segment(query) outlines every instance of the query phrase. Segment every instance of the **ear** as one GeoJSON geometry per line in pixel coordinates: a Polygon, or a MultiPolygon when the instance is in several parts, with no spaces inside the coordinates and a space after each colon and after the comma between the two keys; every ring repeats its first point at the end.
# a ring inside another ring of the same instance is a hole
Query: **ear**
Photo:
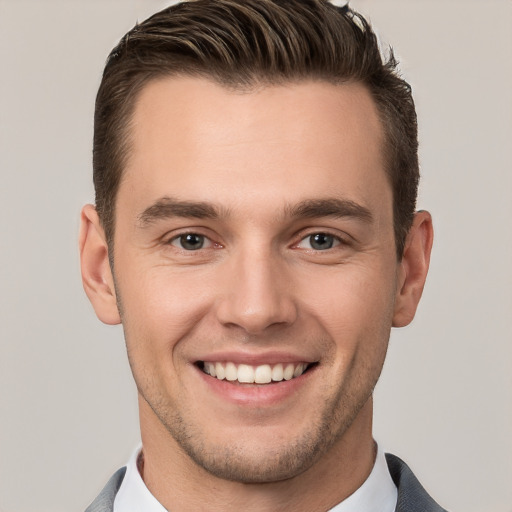
{"type": "Polygon", "coordinates": [[[121,322],[117,304],[114,282],[109,262],[107,241],[94,205],[85,205],[81,213],[79,243],[81,270],[83,287],[99,319],[106,324],[115,325],[121,322]]]}
{"type": "Polygon", "coordinates": [[[415,215],[412,225],[407,236],[403,256],[399,266],[398,275],[397,292],[394,311],[393,322],[393,327],[402,327],[408,325],[413,319],[422,294],[429,266],[433,239],[433,228],[431,215],[425,211],[419,211],[415,215]]]}

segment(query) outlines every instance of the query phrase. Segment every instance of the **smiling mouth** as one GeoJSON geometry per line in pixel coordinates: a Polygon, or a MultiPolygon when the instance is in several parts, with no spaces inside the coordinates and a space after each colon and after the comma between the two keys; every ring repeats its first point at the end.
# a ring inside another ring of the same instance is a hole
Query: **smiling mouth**
{"type": "Polygon", "coordinates": [[[204,373],[219,380],[226,380],[234,383],[247,384],[267,384],[284,381],[288,381],[301,376],[317,363],[280,363],[271,365],[266,364],[255,366],[244,364],[236,364],[232,362],[210,362],[200,361],[198,366],[204,373]]]}

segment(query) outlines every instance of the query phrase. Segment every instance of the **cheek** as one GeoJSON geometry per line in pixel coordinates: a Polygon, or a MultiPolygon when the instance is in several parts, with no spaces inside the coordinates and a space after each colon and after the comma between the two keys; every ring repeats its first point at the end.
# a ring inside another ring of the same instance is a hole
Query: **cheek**
{"type": "Polygon", "coordinates": [[[332,369],[333,374],[326,385],[327,390],[336,390],[337,403],[346,405],[351,403],[362,404],[371,393],[381,372],[387,350],[392,321],[394,296],[394,280],[384,278],[382,273],[365,271],[344,273],[341,268],[338,276],[327,281],[322,299],[317,299],[311,314],[326,333],[330,342],[330,349],[326,362],[332,369]]]}
{"type": "Polygon", "coordinates": [[[164,267],[158,267],[153,269],[123,275],[128,277],[118,284],[118,291],[120,298],[123,324],[128,345],[143,345],[150,348],[156,357],[160,357],[166,352],[172,351],[182,337],[191,332],[208,309],[208,305],[212,300],[204,293],[201,281],[174,274],[164,267]]]}
{"type": "Polygon", "coordinates": [[[302,283],[298,296],[308,310],[327,331],[330,337],[345,349],[352,347],[355,351],[355,345],[363,343],[367,345],[374,345],[388,339],[392,321],[395,290],[395,279],[389,269],[375,268],[347,264],[333,270],[329,275],[319,276],[308,283],[302,283]],[[312,281],[316,286],[311,286],[312,281]]]}

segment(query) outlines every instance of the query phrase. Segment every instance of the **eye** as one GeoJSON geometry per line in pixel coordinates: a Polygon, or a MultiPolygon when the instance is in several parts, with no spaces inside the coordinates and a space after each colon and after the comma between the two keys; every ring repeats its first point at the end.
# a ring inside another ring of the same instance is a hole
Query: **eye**
{"type": "Polygon", "coordinates": [[[308,236],[301,241],[297,246],[298,247],[306,249],[312,249],[316,251],[328,250],[340,244],[340,240],[336,237],[330,234],[326,233],[315,233],[308,236]]]}
{"type": "Polygon", "coordinates": [[[181,249],[188,251],[194,251],[202,249],[211,245],[210,240],[206,237],[202,235],[195,233],[185,233],[174,238],[170,242],[170,244],[181,249]]]}

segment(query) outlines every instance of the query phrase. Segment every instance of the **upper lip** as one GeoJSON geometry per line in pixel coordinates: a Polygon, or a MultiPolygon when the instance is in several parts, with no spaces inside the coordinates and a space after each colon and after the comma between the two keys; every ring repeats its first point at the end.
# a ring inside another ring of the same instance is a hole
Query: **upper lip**
{"type": "Polygon", "coordinates": [[[236,364],[244,364],[256,366],[267,364],[272,365],[282,363],[313,363],[317,361],[304,355],[294,354],[289,352],[277,351],[270,351],[257,353],[234,351],[225,351],[221,352],[210,353],[197,358],[196,362],[232,362],[236,364]]]}

